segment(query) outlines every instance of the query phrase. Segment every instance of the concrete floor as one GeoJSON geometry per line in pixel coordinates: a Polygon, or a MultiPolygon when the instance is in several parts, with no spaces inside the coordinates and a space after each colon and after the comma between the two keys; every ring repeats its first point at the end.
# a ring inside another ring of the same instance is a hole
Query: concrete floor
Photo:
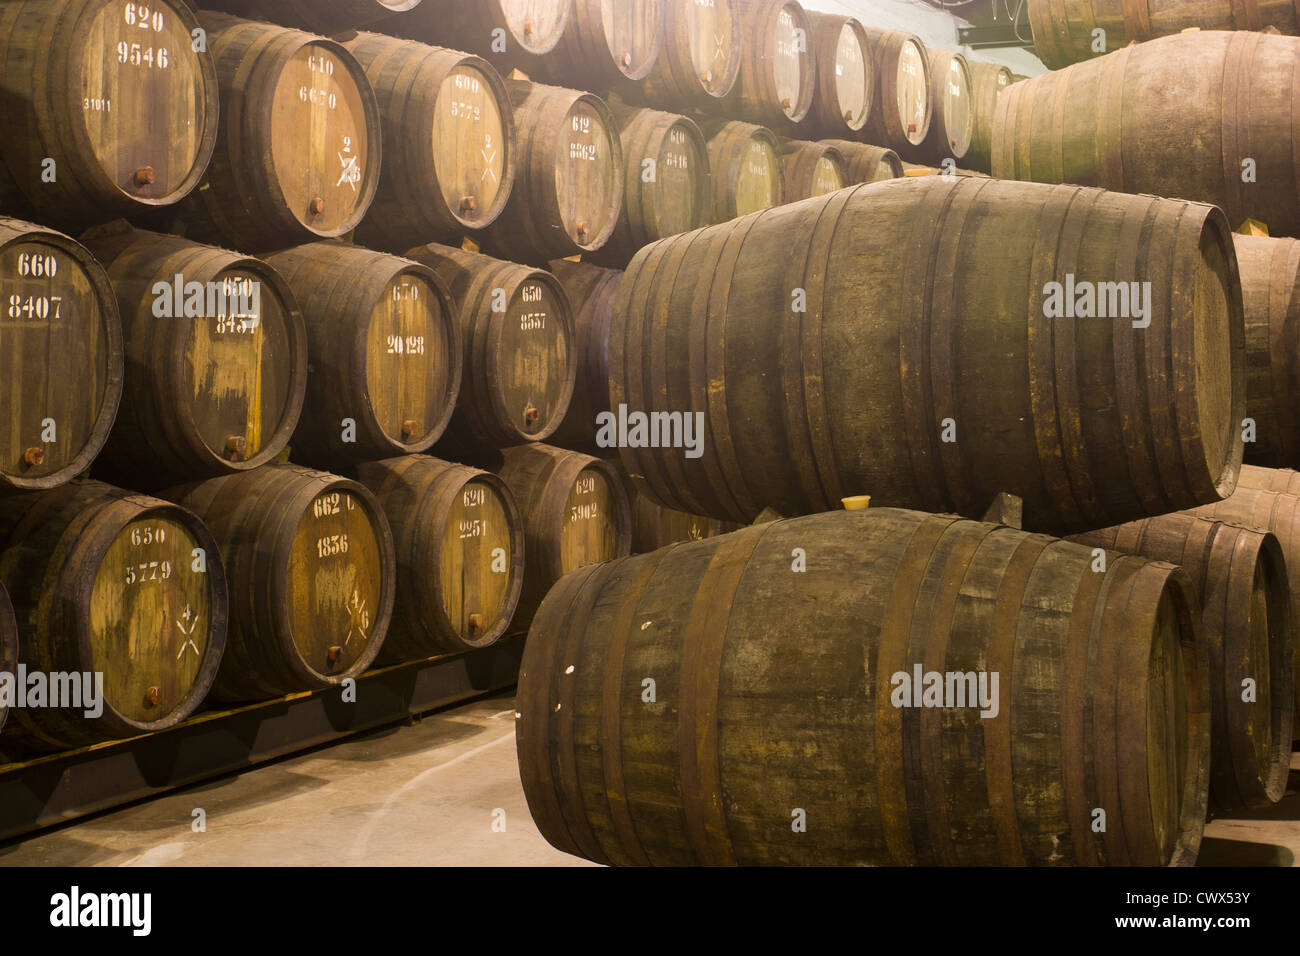
{"type": "MultiPolygon", "coordinates": [[[[507,694],[465,704],[424,718],[417,723],[359,736],[342,743],[84,820],[0,849],[0,865],[146,865],[415,865],[566,866],[591,864],[551,848],[539,834],[527,810],[515,759],[513,698],[507,694]],[[206,832],[192,832],[194,809],[206,811],[206,832]],[[494,811],[504,811],[505,831],[493,830],[494,811]]],[[[1300,866],[1300,754],[1294,754],[1289,794],[1278,806],[1211,822],[1205,830],[1200,865],[1300,866]]]]}

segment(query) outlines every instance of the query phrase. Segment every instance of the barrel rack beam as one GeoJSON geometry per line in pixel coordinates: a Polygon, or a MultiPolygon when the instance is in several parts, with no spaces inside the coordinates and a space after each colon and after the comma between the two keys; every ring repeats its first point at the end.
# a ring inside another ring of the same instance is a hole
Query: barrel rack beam
{"type": "Polygon", "coordinates": [[[0,763],[0,840],[6,840],[160,793],[244,769],[480,695],[511,687],[516,683],[524,638],[522,634],[504,638],[489,648],[373,670],[356,679],[356,703],[345,703],[339,688],[297,694],[226,710],[206,711],[166,731],[8,764],[0,763]]]}

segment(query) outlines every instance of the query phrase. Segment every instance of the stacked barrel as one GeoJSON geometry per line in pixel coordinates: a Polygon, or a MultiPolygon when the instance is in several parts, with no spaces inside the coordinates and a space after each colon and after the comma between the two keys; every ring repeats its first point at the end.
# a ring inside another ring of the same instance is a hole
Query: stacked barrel
{"type": "Polygon", "coordinates": [[[0,750],[60,750],[170,728],[202,706],[344,690],[370,668],[479,651],[528,628],[517,709],[520,769],[533,818],[553,845],[604,863],[1179,864],[1195,861],[1205,815],[1278,800],[1293,732],[1300,482],[1241,462],[1291,467],[1300,448],[1300,244],[1232,231],[1245,219],[1297,236],[1292,87],[1277,81],[1300,39],[1211,32],[1158,39],[1031,81],[872,23],[805,10],[796,0],[338,0],[200,0],[198,14],[179,0],[15,0],[0,7],[0,74],[13,106],[0,169],[0,369],[0,668],[103,674],[104,710],[10,708],[0,750]],[[929,703],[928,674],[970,676],[968,706],[929,703]],[[69,51],[54,74],[30,69],[37,43],[69,51]]]}

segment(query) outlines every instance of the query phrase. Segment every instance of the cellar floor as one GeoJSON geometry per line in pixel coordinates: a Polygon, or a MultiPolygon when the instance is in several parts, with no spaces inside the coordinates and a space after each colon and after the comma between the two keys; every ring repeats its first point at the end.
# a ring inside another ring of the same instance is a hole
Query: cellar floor
{"type": "MultiPolygon", "coordinates": [[[[550,847],[539,834],[528,813],[516,767],[512,696],[504,694],[457,706],[408,725],[370,733],[293,758],[143,802],[0,847],[0,865],[591,865],[550,847]],[[206,831],[193,831],[196,809],[204,810],[206,831]]],[[[1205,830],[1200,865],[1300,865],[1300,754],[1293,754],[1289,795],[1276,807],[1212,821],[1205,830]]]]}

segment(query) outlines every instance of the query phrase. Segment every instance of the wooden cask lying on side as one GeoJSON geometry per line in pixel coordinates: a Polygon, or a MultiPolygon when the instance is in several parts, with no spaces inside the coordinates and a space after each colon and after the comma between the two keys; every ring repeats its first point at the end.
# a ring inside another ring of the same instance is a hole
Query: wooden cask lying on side
{"type": "Polygon", "coordinates": [[[134,488],[156,488],[186,480],[259,467],[281,453],[297,426],[307,385],[307,326],[286,281],[267,263],[229,251],[114,223],[90,231],[81,238],[109,272],[122,318],[127,366],[122,404],[105,450],[95,464],[97,477],[134,488]]]}
{"type": "Polygon", "coordinates": [[[591,90],[627,89],[648,76],[660,57],[664,42],[665,16],[665,0],[571,0],[573,7],[568,24],[555,49],[545,56],[534,69],[534,75],[539,79],[559,85],[591,90]]]}
{"type": "Polygon", "coordinates": [[[1254,441],[1245,444],[1245,460],[1254,464],[1280,468],[1300,464],[1300,240],[1234,235],[1234,242],[1241,277],[1246,330],[1247,416],[1254,421],[1254,441]]]}
{"type": "Polygon", "coordinates": [[[652,244],[637,255],[622,278],[609,343],[611,404],[648,414],[704,415],[705,441],[699,458],[684,458],[679,448],[627,447],[620,452],[630,474],[644,475],[657,499],[681,510],[747,522],[768,506],[785,515],[827,511],[848,495],[870,494],[876,504],[981,516],[1000,491],[1023,498],[1025,526],[1048,533],[1079,532],[1216,501],[1232,489],[1241,461],[1245,393],[1243,316],[1230,229],[1215,207],[1073,187],[1051,187],[968,177],[930,176],[860,186],[652,244]],[[1091,310],[1076,283],[1127,283],[1151,282],[1149,301],[1103,295],[1091,310]]]}
{"type": "Polygon", "coordinates": [[[182,507],[93,481],[78,481],[55,490],[0,498],[0,580],[13,602],[19,629],[19,661],[31,672],[102,675],[101,715],[86,717],[87,706],[14,708],[5,729],[4,746],[32,750],[60,750],[166,729],[189,717],[208,695],[223,656],[227,634],[227,578],[217,541],[197,516],[182,507]]]}
{"type": "Polygon", "coordinates": [[[451,294],[459,321],[463,371],[460,396],[446,433],[446,449],[458,452],[453,458],[486,447],[498,447],[548,438],[563,420],[573,393],[576,361],[572,307],[562,285],[548,272],[445,246],[431,244],[410,249],[407,255],[432,271],[451,294]]]}
{"type": "Polygon", "coordinates": [[[178,207],[187,237],[255,253],[321,238],[339,237],[357,228],[374,198],[381,167],[381,134],[378,104],[361,66],[339,43],[313,34],[204,11],[200,16],[216,66],[223,106],[221,129],[213,159],[203,184],[178,207]]]}
{"type": "Polygon", "coordinates": [[[1300,235],[1300,148],[1290,131],[1300,127],[1300,87],[1288,80],[1300,55],[1300,38],[1253,33],[1197,32],[1154,40],[1009,86],[999,100],[994,127],[992,172],[998,178],[1072,183],[1214,203],[1224,209],[1234,228],[1250,217],[1267,224],[1272,235],[1300,235]]]}
{"type": "Polygon", "coordinates": [[[524,521],[526,549],[524,585],[512,629],[524,629],[548,591],[563,575],[583,566],[629,555],[632,531],[631,508],[622,476],[614,463],[536,443],[503,449],[497,473],[513,494],[524,521]]]}
{"type": "Polygon", "coordinates": [[[964,159],[965,164],[975,170],[986,173],[991,172],[993,128],[998,100],[1002,92],[1014,82],[1014,76],[1008,68],[996,64],[967,60],[972,83],[973,125],[970,147],[964,159]]]}
{"type": "Polygon", "coordinates": [[[375,199],[357,231],[357,240],[371,247],[394,251],[434,239],[458,239],[462,233],[487,227],[501,215],[513,188],[516,161],[513,113],[503,80],[487,62],[472,55],[364,32],[343,44],[362,66],[378,98],[383,131],[383,169],[375,199]]]}
{"type": "MultiPolygon", "coordinates": [[[[1300,485],[1295,472],[1243,466],[1238,486],[1232,495],[1223,501],[1196,509],[1195,513],[1213,519],[1272,533],[1277,539],[1284,555],[1291,596],[1291,616],[1294,646],[1300,647],[1300,496],[1296,490],[1300,485]]],[[[1297,659],[1294,683],[1296,688],[1294,712],[1300,714],[1300,659],[1297,659]]]]}
{"type": "Polygon", "coordinates": [[[685,116],[648,109],[615,108],[624,158],[624,199],[618,223],[608,243],[592,257],[604,265],[623,267],[641,247],[653,241],[703,227],[711,222],[712,187],[707,143],[697,123],[685,116]]]}
{"type": "Polygon", "coordinates": [[[1195,861],[1205,818],[1210,712],[1205,649],[1186,573],[1167,564],[1114,554],[1105,573],[1093,573],[1088,548],[1000,526],[875,508],[778,521],[574,572],[554,587],[535,619],[525,648],[517,695],[517,744],[522,782],[533,819],[552,846],[601,863],[627,865],[1187,865],[1195,861]],[[792,573],[791,554],[806,552],[806,572],[792,573]],[[653,680],[659,705],[642,702],[647,678],[653,680]],[[1098,806],[1108,814],[1104,833],[1092,826],[1098,806]]]}
{"type": "Polygon", "coordinates": [[[904,171],[902,160],[895,151],[887,148],[844,140],[825,140],[825,144],[836,148],[844,158],[850,183],[870,183],[904,176],[904,171]]]}
{"type": "Polygon", "coordinates": [[[712,218],[715,223],[725,222],[784,202],[784,186],[781,145],[774,133],[767,128],[746,123],[719,120],[707,123],[703,129],[707,139],[712,183],[712,218]]]}
{"type": "Polygon", "coordinates": [[[757,123],[772,125],[802,122],[811,112],[817,88],[816,50],[812,42],[812,27],[807,13],[796,0],[741,0],[742,37],[740,79],[723,111],[729,116],[733,115],[757,123]]]}
{"type": "Polygon", "coordinates": [[[877,145],[892,147],[901,153],[910,152],[926,140],[932,122],[931,83],[928,51],[920,38],[910,33],[866,27],[871,43],[871,55],[877,69],[876,96],[871,119],[866,130],[866,138],[877,145]]]}
{"type": "Polygon", "coordinates": [[[657,108],[685,110],[696,108],[716,113],[722,102],[733,90],[739,78],[742,23],[742,0],[712,0],[704,4],[696,0],[664,0],[664,41],[655,64],[642,84],[640,93],[627,95],[657,108]]]}
{"type": "Polygon", "coordinates": [[[295,459],[318,465],[425,451],[441,437],[454,410],[462,379],[462,342],[456,305],[446,287],[427,267],[413,261],[337,242],[324,241],[282,251],[266,259],[286,280],[306,317],[309,369],[303,413],[291,442],[295,459]]]}
{"type": "Polygon", "coordinates": [[[809,198],[826,195],[849,185],[846,161],[837,148],[827,143],[786,140],[782,148],[783,193],[787,203],[809,198]]]}
{"type": "Polygon", "coordinates": [[[1210,800],[1217,810],[1265,806],[1279,801],[1285,792],[1290,763],[1294,705],[1293,646],[1289,588],[1283,554],[1274,535],[1184,513],[1148,519],[1069,538],[1085,546],[1125,552],[1178,565],[1188,572],[1198,595],[1208,650],[1211,710],[1210,800]],[[1246,681],[1253,685],[1253,693],[1244,701],[1246,681]]]}
{"type": "Polygon", "coordinates": [[[122,328],[113,287],[105,271],[84,247],[61,233],[18,220],[0,217],[0,490],[42,490],[64,484],[88,468],[108,438],[123,391],[124,357],[122,328]]]}
{"type": "Polygon", "coordinates": [[[358,476],[382,506],[393,532],[397,564],[396,602],[392,622],[379,657],[380,663],[394,663],[490,646],[507,630],[522,589],[524,569],[524,534],[522,518],[509,490],[499,478],[489,473],[420,454],[359,465],[358,476]]]}
{"type": "Polygon", "coordinates": [[[1055,70],[1098,56],[1096,31],[1101,29],[1104,38],[1103,54],[1131,44],[1178,33],[1188,29],[1233,31],[1261,31],[1271,26],[1281,33],[1294,36],[1300,34],[1300,6],[1291,0],[1159,0],[1136,3],[1131,0],[1027,0],[1027,16],[1032,31],[1035,52],[1049,68],[1055,70]]]}
{"type": "Polygon", "coordinates": [[[485,232],[484,245],[503,258],[540,266],[553,258],[592,253],[602,248],[612,235],[622,210],[624,186],[624,163],[617,123],[605,102],[592,94],[518,80],[506,80],[515,115],[520,164],[512,196],[502,216],[485,232]]]}
{"type": "Polygon", "coordinates": [[[609,457],[612,450],[599,448],[596,443],[598,414],[609,411],[608,356],[608,338],[622,272],[579,262],[556,260],[550,264],[551,270],[562,284],[569,300],[574,306],[576,377],[572,399],[562,422],[549,439],[551,444],[601,457],[609,457]]]}
{"type": "Polygon", "coordinates": [[[126,3],[115,0],[13,0],[0,5],[0,85],[5,91],[5,133],[0,139],[0,155],[8,174],[0,172],[0,209],[70,229],[175,203],[197,187],[213,155],[218,126],[218,83],[211,54],[193,50],[191,34],[199,25],[188,5],[178,0],[126,3]]]}
{"type": "Polygon", "coordinates": [[[666,508],[632,485],[629,491],[629,496],[632,502],[634,526],[631,550],[631,554],[644,554],[672,544],[715,537],[729,530],[735,530],[736,526],[720,520],[666,508]]]}
{"type": "Polygon", "coordinates": [[[393,539],[382,509],[363,485],[340,477],[278,462],[256,470],[175,487],[163,494],[199,515],[217,540],[230,582],[230,631],[226,654],[213,688],[213,698],[226,701],[258,700],[335,685],[366,670],[381,649],[392,612],[396,574],[393,539]]]}
{"type": "Polygon", "coordinates": [[[330,35],[372,25],[417,7],[422,0],[204,0],[203,8],[219,10],[243,17],[270,20],[276,23],[330,35]]]}
{"type": "Polygon", "coordinates": [[[871,42],[861,22],[854,18],[808,11],[812,30],[807,41],[815,48],[816,81],[814,102],[811,111],[799,128],[799,135],[807,137],[849,137],[861,134],[870,119],[875,97],[876,66],[871,53],[871,42]]]}
{"type": "MultiPolygon", "coordinates": [[[[4,587],[0,584],[0,674],[16,674],[18,655],[18,636],[16,620],[11,602],[4,587]]],[[[8,713],[8,703],[7,699],[0,702],[0,730],[4,726],[8,713]]]]}
{"type": "Polygon", "coordinates": [[[974,135],[975,119],[973,96],[973,80],[966,59],[959,53],[946,50],[929,50],[930,100],[933,112],[928,134],[922,143],[910,151],[911,158],[934,164],[941,164],[946,160],[962,160],[969,152],[974,135]]]}
{"type": "Polygon", "coordinates": [[[553,51],[572,22],[574,0],[423,0],[417,7],[383,22],[382,28],[384,33],[475,53],[489,60],[503,73],[514,67],[535,71],[539,57],[553,51]]]}

